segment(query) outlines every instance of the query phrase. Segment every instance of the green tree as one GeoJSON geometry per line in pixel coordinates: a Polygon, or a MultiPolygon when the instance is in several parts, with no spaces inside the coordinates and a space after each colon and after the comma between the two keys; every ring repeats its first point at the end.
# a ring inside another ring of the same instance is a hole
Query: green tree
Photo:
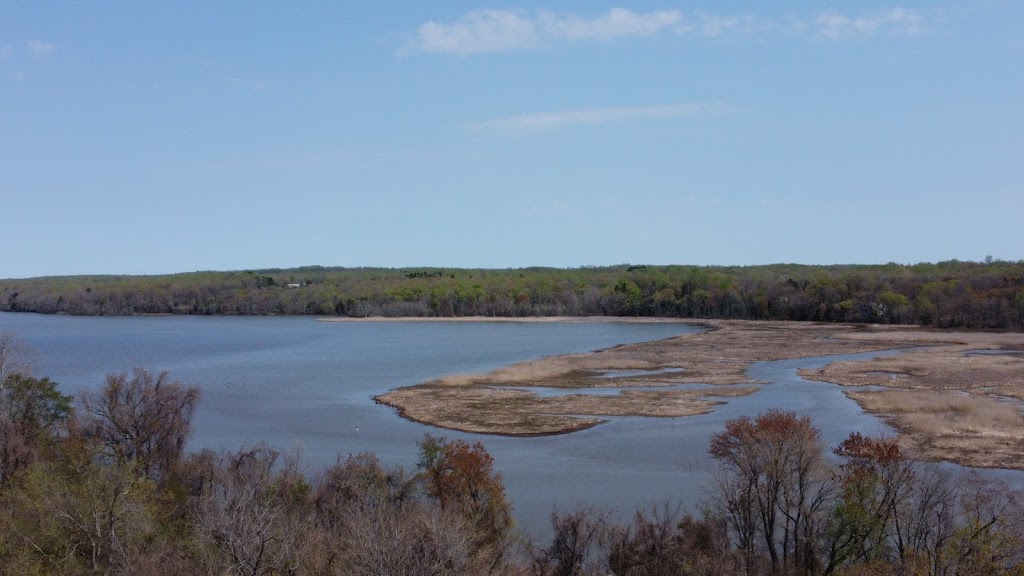
{"type": "Polygon", "coordinates": [[[72,413],[72,398],[57,391],[57,384],[46,378],[38,379],[22,374],[9,375],[4,387],[0,389],[0,487],[7,483],[13,476],[37,459],[41,452],[51,446],[60,434],[62,425],[72,413]]]}

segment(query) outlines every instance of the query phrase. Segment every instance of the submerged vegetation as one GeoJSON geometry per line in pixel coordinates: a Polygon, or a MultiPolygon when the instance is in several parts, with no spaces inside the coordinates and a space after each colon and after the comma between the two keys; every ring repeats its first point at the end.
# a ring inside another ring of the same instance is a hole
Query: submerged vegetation
{"type": "Polygon", "coordinates": [[[270,315],[277,314],[357,317],[416,317],[633,316],[915,324],[943,327],[966,327],[1024,330],[1024,263],[988,259],[985,263],[960,261],[914,264],[809,266],[789,264],[741,267],[697,266],[619,266],[574,268],[474,269],[423,268],[407,269],[305,267],[227,272],[201,272],[156,276],[71,276],[0,280],[0,310],[81,315],[186,314],[270,315]]]}

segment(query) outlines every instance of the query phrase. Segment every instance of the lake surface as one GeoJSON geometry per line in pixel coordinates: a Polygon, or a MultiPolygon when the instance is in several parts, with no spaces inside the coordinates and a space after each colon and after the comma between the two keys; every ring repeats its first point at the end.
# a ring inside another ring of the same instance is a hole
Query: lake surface
{"type": "Polygon", "coordinates": [[[556,354],[589,351],[623,343],[655,340],[699,330],[683,323],[472,323],[442,322],[328,323],[305,317],[74,317],[0,313],[0,331],[12,331],[40,352],[36,373],[59,382],[67,393],[101,386],[106,374],[138,367],[169,371],[175,379],[200,385],[204,394],[195,417],[190,450],[205,447],[233,450],[262,440],[284,449],[301,447],[310,474],[334,462],[338,456],[373,450],[385,463],[413,467],[417,458],[416,442],[426,433],[485,443],[503,477],[520,526],[532,536],[547,537],[548,515],[554,506],[569,507],[580,501],[630,514],[636,507],[673,498],[694,508],[705,493],[714,467],[706,452],[710,434],[720,431],[726,420],[772,408],[785,408],[812,415],[830,447],[854,431],[872,434],[892,432],[882,421],[864,413],[835,386],[801,379],[795,373],[799,367],[818,368],[833,360],[873,356],[868,354],[758,363],[749,372],[753,378],[770,382],[754,395],[732,399],[709,415],[685,418],[615,418],[595,428],[567,435],[533,438],[514,438],[458,433],[401,420],[393,409],[374,403],[372,395],[452,373],[481,372],[518,361],[556,354]]]}

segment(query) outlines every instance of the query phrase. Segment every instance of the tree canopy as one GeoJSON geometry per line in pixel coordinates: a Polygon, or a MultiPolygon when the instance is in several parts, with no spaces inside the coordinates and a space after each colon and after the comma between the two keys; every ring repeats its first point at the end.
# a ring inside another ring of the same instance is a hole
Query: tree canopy
{"type": "Polygon", "coordinates": [[[973,262],[952,260],[941,263],[813,266],[790,264],[739,267],[719,266],[608,266],[604,267],[496,269],[415,268],[402,269],[308,267],[221,272],[202,272],[157,276],[71,276],[0,280],[0,310],[81,315],[189,314],[196,315],[287,315],[416,317],[635,316],[921,324],[931,326],[1024,330],[1024,262],[999,261],[973,262]]]}

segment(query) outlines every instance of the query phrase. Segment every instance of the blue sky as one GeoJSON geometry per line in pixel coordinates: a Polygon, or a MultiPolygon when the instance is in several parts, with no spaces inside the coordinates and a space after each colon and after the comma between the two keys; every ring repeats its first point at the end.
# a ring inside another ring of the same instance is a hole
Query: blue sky
{"type": "Polygon", "coordinates": [[[96,273],[129,274],[319,265],[504,267],[645,264],[875,263],[1024,258],[1024,6],[1020,1],[971,2],[788,2],[647,2],[474,3],[66,2],[2,2],[0,10],[0,277],[96,273]]]}

